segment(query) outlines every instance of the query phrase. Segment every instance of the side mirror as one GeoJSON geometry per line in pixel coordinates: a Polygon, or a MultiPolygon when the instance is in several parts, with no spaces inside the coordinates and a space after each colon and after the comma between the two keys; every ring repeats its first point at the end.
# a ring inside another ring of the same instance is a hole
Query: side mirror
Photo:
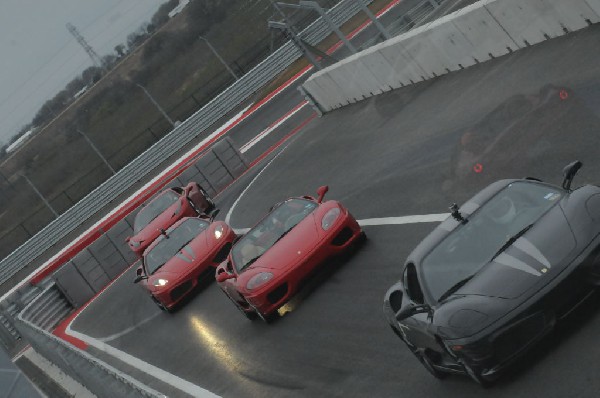
{"type": "Polygon", "coordinates": [[[430,313],[432,308],[428,305],[415,305],[414,303],[410,303],[407,305],[402,307],[395,315],[397,320],[400,321],[407,318],[420,313],[430,313]]]}
{"type": "Polygon", "coordinates": [[[220,283],[222,283],[226,281],[227,280],[235,278],[235,275],[231,274],[229,274],[226,272],[222,272],[216,275],[216,281],[220,283]]]}
{"type": "Polygon", "coordinates": [[[133,283],[137,283],[144,279],[147,279],[147,276],[144,275],[142,267],[140,267],[136,269],[136,277],[133,282],[133,283]]]}
{"type": "Polygon", "coordinates": [[[131,238],[131,236],[129,236],[125,238],[125,242],[128,243],[130,242],[131,238]]]}
{"type": "Polygon", "coordinates": [[[571,163],[564,167],[563,172],[564,179],[562,185],[563,189],[570,191],[571,183],[579,169],[583,166],[582,162],[577,160],[571,163]]]}
{"type": "Polygon", "coordinates": [[[322,201],[325,195],[328,191],[328,186],[322,186],[317,189],[318,198],[317,201],[318,203],[322,203],[322,201]]]}

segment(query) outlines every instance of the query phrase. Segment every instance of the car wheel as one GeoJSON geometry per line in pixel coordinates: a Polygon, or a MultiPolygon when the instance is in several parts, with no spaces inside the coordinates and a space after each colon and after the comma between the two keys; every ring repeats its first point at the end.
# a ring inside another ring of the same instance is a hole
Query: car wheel
{"type": "Polygon", "coordinates": [[[359,242],[357,243],[361,243],[361,244],[366,242],[368,238],[367,237],[366,233],[363,230],[362,232],[361,230],[360,235],[357,241],[359,242]]]}
{"type": "Polygon", "coordinates": [[[493,382],[489,380],[484,377],[479,373],[472,369],[469,365],[464,362],[461,363],[467,375],[478,384],[483,387],[486,388],[491,386],[493,382]]]}
{"type": "Polygon", "coordinates": [[[252,320],[250,321],[255,320],[257,316],[256,312],[245,311],[241,305],[235,300],[230,297],[224,290],[223,292],[227,297],[234,305],[247,319],[252,320]]]}
{"type": "Polygon", "coordinates": [[[428,372],[436,378],[441,379],[447,378],[448,374],[440,371],[435,368],[432,361],[427,354],[423,351],[415,349],[409,347],[411,351],[417,358],[428,372]]]}
{"type": "Polygon", "coordinates": [[[155,297],[153,296],[151,296],[152,299],[157,306],[163,311],[169,313],[173,313],[173,309],[170,309],[167,307],[155,297]]]}
{"type": "Polygon", "coordinates": [[[261,311],[256,308],[252,306],[251,307],[253,308],[256,315],[259,318],[264,322],[268,324],[272,322],[277,316],[278,314],[276,310],[272,313],[268,315],[263,314],[261,311]]]}

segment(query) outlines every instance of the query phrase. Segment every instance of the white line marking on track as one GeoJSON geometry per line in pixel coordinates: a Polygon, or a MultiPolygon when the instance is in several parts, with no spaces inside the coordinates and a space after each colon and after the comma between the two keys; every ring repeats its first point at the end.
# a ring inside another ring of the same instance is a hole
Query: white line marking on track
{"type": "MultiPolygon", "coordinates": [[[[65,330],[65,333],[82,341],[89,345],[114,357],[126,364],[146,373],[167,384],[194,397],[205,398],[221,397],[190,382],[146,362],[107,344],[101,339],[94,338],[73,330],[71,327],[75,321],[87,308],[93,301],[93,300],[85,305],[80,311],[71,321],[65,330]]],[[[118,280],[126,274],[124,271],[120,276],[115,279],[96,296],[94,300],[104,293],[118,280]]],[[[143,323],[148,321],[154,317],[154,316],[141,322],[143,323]]],[[[109,339],[115,335],[108,337],[109,339]]]]}
{"type": "Polygon", "coordinates": [[[376,218],[367,219],[361,220],[357,220],[360,226],[371,226],[392,225],[411,224],[415,223],[438,222],[444,221],[450,214],[448,213],[443,213],[439,214],[417,215],[396,217],[376,218]]]}
{"type": "Polygon", "coordinates": [[[241,154],[246,152],[255,145],[280,126],[297,113],[309,103],[305,102],[299,106],[295,109],[290,112],[263,131],[256,136],[247,143],[240,148],[241,154]]]}
{"type": "Polygon", "coordinates": [[[105,343],[116,339],[123,336],[136,329],[142,325],[152,320],[158,316],[163,312],[159,311],[154,314],[131,327],[127,328],[120,332],[106,337],[100,338],[98,338],[98,340],[105,343]]]}
{"type": "Polygon", "coordinates": [[[113,347],[103,342],[78,332],[70,330],[69,334],[83,341],[89,345],[112,356],[129,365],[152,376],[161,381],[174,387],[179,390],[188,394],[194,397],[207,398],[219,397],[219,396],[190,382],[139,359],[127,353],[113,347]]]}
{"type": "MultiPolygon", "coordinates": [[[[451,213],[441,213],[439,214],[419,215],[395,217],[377,218],[358,220],[357,221],[360,226],[373,226],[396,225],[420,223],[439,222],[444,221],[451,213]]],[[[252,228],[234,228],[235,233],[239,235],[247,233],[252,228]]]]}
{"type": "Polygon", "coordinates": [[[281,155],[289,145],[289,143],[282,148],[280,152],[273,157],[264,167],[252,180],[248,185],[240,194],[230,208],[225,218],[225,222],[230,225],[230,221],[231,215],[234,209],[243,196],[253,184],[268,167],[271,163],[281,155]]]}

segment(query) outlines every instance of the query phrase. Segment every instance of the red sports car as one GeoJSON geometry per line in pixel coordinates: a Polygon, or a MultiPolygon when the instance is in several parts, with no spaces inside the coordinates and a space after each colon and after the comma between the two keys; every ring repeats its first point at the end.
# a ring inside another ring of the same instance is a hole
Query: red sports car
{"type": "Polygon", "coordinates": [[[148,290],[153,300],[161,309],[169,312],[181,301],[184,296],[195,288],[201,280],[214,277],[215,267],[226,259],[236,235],[232,229],[225,222],[208,220],[195,217],[187,217],[180,220],[167,230],[162,230],[161,235],[144,252],[142,258],[142,264],[137,270],[137,276],[133,283],[142,282],[143,286],[148,290]]]}
{"type": "Polygon", "coordinates": [[[215,204],[205,191],[196,182],[191,182],[184,187],[176,187],[165,190],[139,211],[134,220],[134,236],[126,239],[129,246],[132,251],[141,256],[145,249],[160,235],[160,231],[169,227],[179,220],[185,217],[195,216],[201,214],[206,214],[215,209],[215,204]]]}
{"type": "Polygon", "coordinates": [[[251,320],[257,316],[266,321],[277,314],[276,310],[292,297],[297,291],[301,282],[326,259],[347,249],[356,241],[365,236],[357,222],[347,209],[338,202],[333,200],[322,202],[328,186],[318,188],[318,199],[308,196],[297,198],[291,198],[277,205],[256,225],[235,243],[226,261],[217,267],[216,278],[220,287],[243,313],[251,320]]]}

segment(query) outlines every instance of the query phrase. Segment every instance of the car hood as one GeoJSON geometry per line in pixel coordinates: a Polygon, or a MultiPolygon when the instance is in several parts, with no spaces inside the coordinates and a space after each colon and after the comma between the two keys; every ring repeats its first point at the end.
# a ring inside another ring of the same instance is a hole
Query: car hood
{"type": "Polygon", "coordinates": [[[476,295],[510,299],[515,299],[527,293],[532,294],[547,284],[564,270],[571,262],[576,254],[576,240],[564,214],[560,206],[555,206],[544,216],[525,234],[481,269],[467,284],[457,291],[454,295],[476,295]]]}
{"type": "Polygon", "coordinates": [[[210,250],[207,231],[204,231],[194,239],[174,256],[170,259],[151,276],[151,278],[155,278],[159,277],[168,279],[168,275],[172,278],[176,277],[187,272],[192,268],[205,261],[210,250]]]}
{"type": "Polygon", "coordinates": [[[314,248],[318,244],[320,237],[318,232],[314,214],[309,215],[291,230],[278,242],[270,248],[255,262],[246,270],[254,270],[260,268],[273,270],[284,269],[294,266],[305,258],[314,248]]]}

